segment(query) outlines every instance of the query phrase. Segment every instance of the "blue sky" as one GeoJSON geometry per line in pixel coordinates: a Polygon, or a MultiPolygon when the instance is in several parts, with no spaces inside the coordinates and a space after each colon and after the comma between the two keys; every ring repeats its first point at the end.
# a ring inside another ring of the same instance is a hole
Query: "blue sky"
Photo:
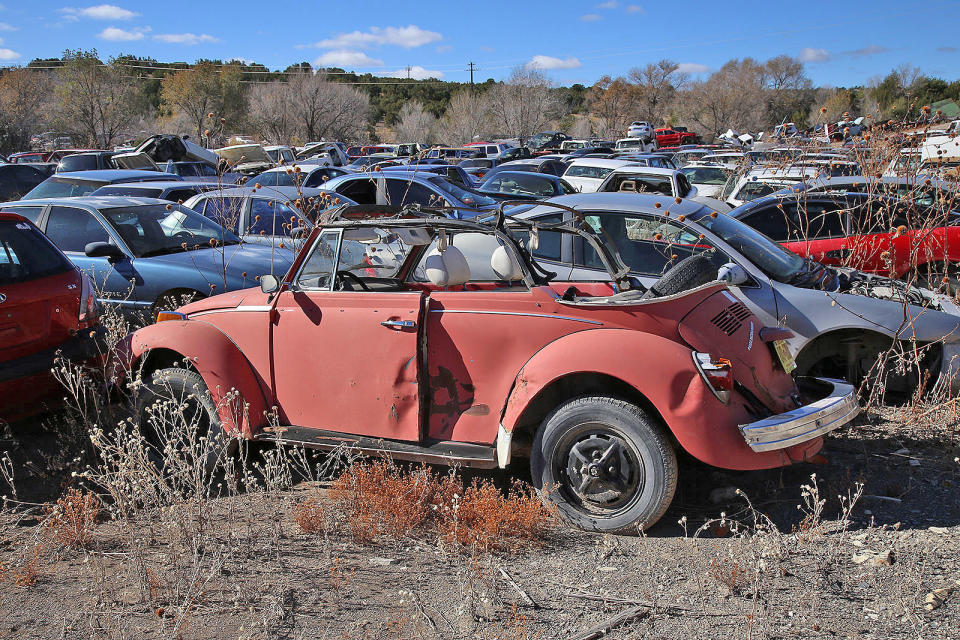
{"type": "Polygon", "coordinates": [[[911,63],[929,74],[951,80],[960,78],[960,38],[956,37],[960,3],[955,0],[930,0],[921,11],[916,4],[899,1],[844,2],[812,0],[803,3],[690,1],[681,4],[638,0],[489,0],[485,2],[345,0],[236,0],[229,3],[185,1],[87,3],[7,0],[0,13],[0,64],[23,64],[36,57],[58,56],[66,48],[96,48],[104,58],[122,53],[153,57],[163,61],[191,61],[202,58],[255,60],[275,70],[300,61],[404,78],[410,65],[412,77],[437,76],[447,80],[467,81],[467,62],[477,63],[476,79],[503,78],[517,65],[538,64],[559,84],[591,84],[604,74],[616,75],[666,56],[693,73],[707,73],[732,58],[751,56],[761,61],[783,53],[806,60],[808,73],[817,85],[853,85],[887,73],[898,64],[911,63]]]}

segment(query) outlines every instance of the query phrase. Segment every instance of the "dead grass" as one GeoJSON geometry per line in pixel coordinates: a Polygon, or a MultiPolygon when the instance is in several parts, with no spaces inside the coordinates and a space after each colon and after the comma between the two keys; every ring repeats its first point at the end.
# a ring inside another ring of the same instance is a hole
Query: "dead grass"
{"type": "Polygon", "coordinates": [[[47,507],[47,519],[44,524],[43,534],[46,539],[61,546],[72,548],[86,548],[90,542],[101,510],[101,502],[93,493],[71,488],[53,505],[47,507]]]}
{"type": "MultiPolygon", "coordinates": [[[[388,460],[353,465],[334,482],[329,493],[338,513],[342,514],[354,540],[362,544],[372,544],[380,535],[395,539],[435,536],[453,545],[484,550],[516,550],[522,547],[542,543],[548,531],[558,521],[555,512],[541,501],[532,488],[517,483],[505,494],[489,480],[475,480],[467,486],[456,473],[438,475],[424,466],[405,471],[388,460]]],[[[299,504],[294,514],[295,521],[306,532],[321,532],[319,520],[324,519],[325,508],[314,500],[299,504]]]]}

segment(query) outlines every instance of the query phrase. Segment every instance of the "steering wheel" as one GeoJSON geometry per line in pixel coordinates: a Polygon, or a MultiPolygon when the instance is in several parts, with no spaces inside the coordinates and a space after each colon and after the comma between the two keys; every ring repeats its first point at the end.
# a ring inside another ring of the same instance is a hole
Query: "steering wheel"
{"type": "Polygon", "coordinates": [[[341,287],[335,287],[339,290],[342,290],[342,284],[343,280],[349,280],[356,283],[362,291],[369,291],[369,289],[364,281],[351,271],[337,271],[335,276],[341,280],[341,287]]]}

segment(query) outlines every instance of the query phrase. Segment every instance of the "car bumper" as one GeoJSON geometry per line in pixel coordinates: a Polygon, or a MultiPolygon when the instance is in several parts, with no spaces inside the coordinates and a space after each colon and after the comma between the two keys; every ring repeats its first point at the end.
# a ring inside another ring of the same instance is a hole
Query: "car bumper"
{"type": "Polygon", "coordinates": [[[816,378],[828,391],[827,395],[796,409],[747,424],[740,425],[739,429],[747,444],[754,452],[763,452],[784,449],[817,438],[850,422],[860,412],[856,390],[852,385],[842,381],[823,378],[816,378]]]}
{"type": "Polygon", "coordinates": [[[0,364],[0,382],[4,382],[44,374],[49,374],[57,358],[63,358],[76,363],[103,361],[107,350],[106,343],[106,329],[100,325],[94,328],[82,330],[67,341],[47,350],[0,364]]]}

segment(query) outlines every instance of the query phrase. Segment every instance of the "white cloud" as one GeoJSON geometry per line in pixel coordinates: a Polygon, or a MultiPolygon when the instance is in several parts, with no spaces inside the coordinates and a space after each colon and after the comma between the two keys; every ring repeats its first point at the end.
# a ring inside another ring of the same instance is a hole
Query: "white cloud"
{"type": "Polygon", "coordinates": [[[0,48],[0,60],[8,61],[13,60],[19,59],[21,56],[21,54],[17,52],[7,48],[0,48]]]}
{"type": "Polygon", "coordinates": [[[384,66],[384,61],[373,58],[362,52],[343,50],[336,50],[325,53],[320,56],[313,62],[313,66],[318,67],[334,67],[345,68],[372,67],[384,66]]]}
{"type": "Polygon", "coordinates": [[[589,22],[602,20],[602,16],[598,14],[586,14],[579,17],[580,21],[589,22]]]}
{"type": "Polygon", "coordinates": [[[603,2],[596,7],[599,9],[615,9],[619,6],[617,0],[610,0],[603,2]]]}
{"type": "Polygon", "coordinates": [[[149,28],[129,30],[125,30],[111,26],[100,32],[97,37],[107,41],[122,42],[135,41],[142,40],[149,28]]]}
{"type": "Polygon", "coordinates": [[[525,68],[538,68],[544,70],[565,69],[581,68],[582,64],[576,57],[568,57],[565,59],[542,55],[537,55],[525,64],[525,68]]]}
{"type": "MultiPolygon", "coordinates": [[[[428,70],[421,66],[411,66],[409,70],[409,77],[418,80],[422,80],[432,78],[442,79],[444,75],[443,71],[433,70],[428,70]]],[[[384,73],[383,76],[397,78],[408,78],[408,70],[405,68],[400,70],[384,73]]]]}
{"type": "Polygon", "coordinates": [[[798,57],[801,62],[824,62],[830,59],[830,55],[827,50],[820,48],[810,48],[808,47],[801,50],[798,57]]]}
{"type": "Polygon", "coordinates": [[[74,19],[87,18],[98,20],[129,20],[141,14],[113,5],[105,4],[83,8],[73,8],[69,7],[59,10],[66,15],[74,19]]]}
{"type": "Polygon", "coordinates": [[[442,34],[423,29],[415,25],[409,25],[405,27],[371,27],[369,31],[363,32],[358,30],[348,33],[340,34],[330,39],[323,40],[312,46],[319,48],[343,49],[354,48],[364,48],[382,45],[398,46],[407,49],[413,48],[432,43],[443,39],[442,34]]]}
{"type": "Polygon", "coordinates": [[[705,65],[696,63],[680,63],[677,65],[677,69],[679,72],[686,73],[697,74],[709,71],[709,67],[705,65]]]}
{"type": "Polygon", "coordinates": [[[633,4],[626,6],[626,12],[631,13],[644,14],[645,10],[642,6],[633,4]]]}
{"type": "Polygon", "coordinates": [[[18,27],[13,26],[7,23],[1,22],[0,23],[0,31],[6,31],[4,32],[14,31],[18,30],[18,27]]]}
{"type": "Polygon", "coordinates": [[[154,40],[170,44],[181,44],[189,46],[193,46],[202,43],[214,43],[219,42],[219,39],[207,34],[180,33],[182,34],[158,34],[153,36],[154,40]]]}
{"type": "Polygon", "coordinates": [[[891,50],[885,46],[877,45],[869,45],[863,48],[851,51],[845,52],[849,55],[856,57],[869,56],[887,52],[891,50]]]}
{"type": "Polygon", "coordinates": [[[447,53],[451,51],[452,51],[453,47],[450,45],[442,45],[435,48],[438,53],[447,53]]]}

